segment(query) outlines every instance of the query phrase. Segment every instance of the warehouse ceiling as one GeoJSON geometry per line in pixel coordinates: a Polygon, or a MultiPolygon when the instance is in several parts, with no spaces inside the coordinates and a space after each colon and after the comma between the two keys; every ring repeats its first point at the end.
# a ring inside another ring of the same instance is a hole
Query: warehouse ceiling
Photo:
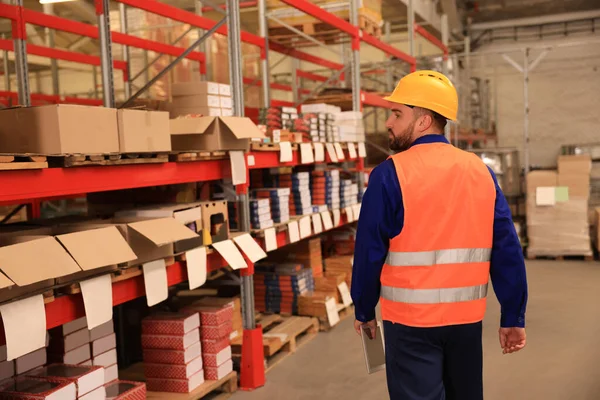
{"type": "Polygon", "coordinates": [[[596,10],[600,9],[600,0],[458,0],[459,5],[474,22],[487,22],[511,19],[534,17],[580,11],[596,10]]]}

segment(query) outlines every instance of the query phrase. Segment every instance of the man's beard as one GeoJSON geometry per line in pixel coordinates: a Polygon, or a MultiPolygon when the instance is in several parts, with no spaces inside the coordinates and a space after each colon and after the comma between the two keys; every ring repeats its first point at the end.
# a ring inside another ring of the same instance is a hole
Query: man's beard
{"type": "Polygon", "coordinates": [[[394,135],[391,129],[387,129],[390,136],[389,141],[389,149],[397,153],[407,150],[411,146],[413,141],[412,138],[412,131],[413,133],[415,123],[412,122],[405,131],[398,135],[394,135]]]}

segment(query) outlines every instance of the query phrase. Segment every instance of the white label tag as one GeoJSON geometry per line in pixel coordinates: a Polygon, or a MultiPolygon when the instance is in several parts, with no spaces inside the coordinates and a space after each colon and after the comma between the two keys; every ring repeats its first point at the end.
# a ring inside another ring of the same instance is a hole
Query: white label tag
{"type": "Polygon", "coordinates": [[[255,166],[255,156],[253,155],[249,155],[248,154],[247,159],[248,166],[255,166]]]}
{"type": "Polygon", "coordinates": [[[206,247],[199,247],[185,252],[189,285],[189,289],[192,290],[201,286],[207,281],[207,256],[206,247]]]}
{"type": "Polygon", "coordinates": [[[352,300],[350,292],[346,282],[341,282],[343,283],[338,284],[338,289],[342,298],[343,305],[346,307],[352,304],[352,300]]]}
{"type": "Polygon", "coordinates": [[[214,243],[213,242],[212,246],[225,260],[231,268],[235,270],[244,269],[248,267],[246,262],[243,256],[235,245],[232,240],[226,240],[214,243]]]}
{"type": "Polygon", "coordinates": [[[321,218],[320,214],[313,214],[312,217],[312,221],[313,225],[314,233],[317,234],[321,233],[323,231],[323,227],[321,218]]]}
{"type": "Polygon", "coordinates": [[[325,303],[327,314],[328,321],[330,326],[334,326],[340,321],[339,314],[337,308],[337,304],[335,298],[329,298],[325,303]]]}
{"type": "Polygon", "coordinates": [[[348,223],[352,222],[356,219],[354,219],[353,211],[351,206],[347,207],[345,207],[345,211],[348,223]]]}
{"type": "Polygon", "coordinates": [[[325,212],[321,212],[321,216],[323,224],[325,230],[329,230],[333,228],[333,223],[330,212],[328,211],[323,211],[325,212]]]}
{"type": "Polygon", "coordinates": [[[277,234],[275,228],[269,228],[264,230],[265,244],[265,250],[268,252],[275,250],[278,248],[277,243],[277,234]]]}
{"type": "Polygon", "coordinates": [[[255,263],[262,259],[267,257],[267,254],[265,252],[256,241],[250,234],[246,233],[233,238],[234,241],[238,246],[250,260],[251,262],[255,263]]]}
{"type": "Polygon", "coordinates": [[[311,235],[311,218],[307,216],[302,218],[301,218],[299,222],[300,232],[300,238],[303,239],[311,235]]]}
{"type": "Polygon", "coordinates": [[[109,274],[79,282],[82,294],[87,321],[87,325],[90,330],[107,322],[112,320],[113,310],[112,287],[111,276],[109,274]]]}
{"type": "Polygon", "coordinates": [[[290,142],[286,141],[279,143],[280,147],[280,162],[291,162],[293,159],[292,146],[290,142]]]}
{"type": "Polygon", "coordinates": [[[167,299],[168,297],[168,285],[165,259],[160,259],[143,264],[144,283],[146,292],[147,304],[149,307],[157,304],[167,299]]]}
{"type": "Polygon", "coordinates": [[[229,151],[232,176],[232,182],[234,185],[245,184],[247,181],[247,174],[244,153],[243,151],[229,151]]]}
{"type": "Polygon", "coordinates": [[[7,360],[10,361],[24,355],[45,347],[46,341],[46,317],[43,296],[42,294],[9,303],[0,306],[0,312],[2,317],[7,350],[7,360]]]}
{"type": "Polygon", "coordinates": [[[314,156],[311,143],[300,143],[301,163],[304,164],[314,163],[314,156]]]}
{"type": "Polygon", "coordinates": [[[335,150],[338,160],[344,160],[345,158],[345,156],[342,148],[340,143],[334,143],[334,146],[335,150]]]}
{"type": "Polygon", "coordinates": [[[299,230],[298,221],[293,221],[288,223],[288,227],[289,239],[290,243],[294,243],[299,241],[300,239],[300,235],[299,230]]]}
{"type": "Polygon", "coordinates": [[[360,214],[361,204],[359,203],[352,206],[352,210],[355,222],[356,221],[358,221],[360,214]]]}
{"type": "Polygon", "coordinates": [[[327,152],[331,161],[335,163],[339,161],[338,160],[335,149],[334,145],[331,143],[326,143],[326,146],[327,152]]]}
{"type": "Polygon", "coordinates": [[[358,145],[358,156],[361,158],[365,158],[366,156],[366,150],[365,143],[363,142],[359,142],[358,145]]]}
{"type": "Polygon", "coordinates": [[[331,212],[333,212],[333,225],[334,227],[338,227],[340,225],[341,219],[341,213],[339,209],[335,209],[331,212]]]}
{"type": "Polygon", "coordinates": [[[313,143],[314,149],[314,156],[315,162],[324,162],[325,160],[324,146],[323,143],[318,142],[314,142],[316,143],[313,143]]]}
{"type": "Polygon", "coordinates": [[[349,142],[347,143],[349,154],[349,158],[351,159],[355,159],[357,158],[357,154],[355,144],[351,142],[349,142]]]}

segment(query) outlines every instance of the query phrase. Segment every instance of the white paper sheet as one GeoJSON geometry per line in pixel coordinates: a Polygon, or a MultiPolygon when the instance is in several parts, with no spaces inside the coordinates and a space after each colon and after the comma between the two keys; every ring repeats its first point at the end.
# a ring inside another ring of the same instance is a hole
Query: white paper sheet
{"type": "Polygon", "coordinates": [[[244,153],[243,151],[229,151],[232,176],[232,182],[234,185],[245,184],[247,181],[247,172],[244,153]]]}
{"type": "Polygon", "coordinates": [[[278,248],[277,243],[277,234],[275,228],[268,228],[264,230],[265,244],[265,250],[268,252],[275,250],[278,248]]]}
{"type": "Polygon", "coordinates": [[[189,286],[189,290],[193,290],[201,286],[207,281],[207,254],[206,247],[199,247],[185,252],[189,286]]]}
{"type": "Polygon", "coordinates": [[[332,209],[333,215],[333,225],[334,227],[338,227],[340,225],[341,219],[341,214],[340,209],[334,209],[333,211],[332,209]]]}
{"type": "Polygon", "coordinates": [[[360,203],[352,206],[352,210],[355,222],[356,221],[358,221],[360,214],[361,205],[360,203]]]}
{"type": "Polygon", "coordinates": [[[556,188],[554,187],[536,187],[536,205],[541,206],[554,206],[556,203],[556,194],[555,196],[556,188]]]}
{"type": "Polygon", "coordinates": [[[347,143],[349,154],[349,158],[351,159],[355,159],[358,157],[357,154],[356,150],[355,143],[349,142],[347,143]]]}
{"type": "Polygon", "coordinates": [[[46,317],[43,296],[42,294],[13,302],[0,306],[0,312],[3,321],[7,350],[7,360],[12,360],[24,355],[32,352],[44,347],[46,342],[46,317]]]}
{"type": "Polygon", "coordinates": [[[308,215],[307,217],[304,217],[299,220],[300,238],[303,239],[310,236],[312,232],[311,231],[311,219],[308,215]]]}
{"type": "Polygon", "coordinates": [[[340,143],[334,143],[334,146],[335,150],[338,160],[344,160],[345,158],[345,156],[342,148],[340,143]]]}
{"type": "Polygon", "coordinates": [[[343,283],[338,284],[338,289],[342,298],[343,305],[346,307],[352,304],[352,300],[350,292],[346,282],[341,282],[343,283]]]}
{"type": "Polygon", "coordinates": [[[248,166],[254,166],[255,164],[255,156],[253,155],[249,155],[248,154],[247,159],[248,166]]]}
{"type": "Polygon", "coordinates": [[[366,150],[365,143],[363,142],[359,142],[358,145],[358,156],[361,158],[365,158],[366,156],[366,150]]]}
{"type": "Polygon", "coordinates": [[[324,230],[329,230],[333,228],[333,223],[330,212],[328,211],[323,211],[325,212],[321,212],[321,216],[323,224],[324,230]]]}
{"type": "Polygon", "coordinates": [[[326,143],[326,146],[327,152],[331,160],[331,162],[338,162],[338,160],[335,149],[334,145],[331,143],[326,143]]]}
{"type": "Polygon", "coordinates": [[[212,246],[225,260],[231,268],[235,270],[244,269],[248,267],[248,266],[243,256],[235,245],[232,240],[227,240],[218,242],[212,244],[212,246]]]}
{"type": "Polygon", "coordinates": [[[153,306],[167,299],[168,297],[168,285],[165,259],[160,259],[143,264],[144,283],[145,287],[148,306],[153,306]]]}
{"type": "Polygon", "coordinates": [[[294,243],[299,241],[300,239],[300,235],[299,230],[298,221],[292,221],[288,223],[288,229],[289,239],[290,243],[294,243]]]}
{"type": "Polygon", "coordinates": [[[290,142],[284,141],[286,142],[280,142],[280,162],[291,162],[293,159],[292,146],[290,142]]]}
{"type": "Polygon", "coordinates": [[[313,214],[312,217],[312,222],[314,233],[317,234],[321,233],[323,231],[323,227],[321,218],[320,214],[313,214]]]}
{"type": "Polygon", "coordinates": [[[349,207],[345,207],[345,211],[348,223],[355,221],[355,220],[352,208],[350,205],[349,207]]]}
{"type": "Polygon", "coordinates": [[[267,257],[267,254],[265,252],[256,241],[250,234],[247,233],[234,237],[234,241],[238,246],[251,261],[255,263],[262,259],[267,257]]]}
{"type": "Polygon", "coordinates": [[[82,294],[87,321],[87,325],[90,330],[107,322],[112,320],[113,310],[112,284],[110,274],[108,274],[80,282],[80,286],[82,294]]]}
{"type": "Polygon", "coordinates": [[[326,308],[328,321],[330,326],[335,326],[340,321],[339,314],[337,308],[337,304],[335,298],[330,298],[325,302],[326,308]]]}
{"type": "Polygon", "coordinates": [[[324,162],[325,160],[325,155],[324,151],[325,151],[323,143],[318,142],[314,142],[316,143],[313,143],[314,149],[314,158],[315,162],[324,162]]]}
{"type": "Polygon", "coordinates": [[[300,143],[301,163],[304,164],[314,163],[314,156],[313,152],[312,145],[311,143],[300,143]]]}

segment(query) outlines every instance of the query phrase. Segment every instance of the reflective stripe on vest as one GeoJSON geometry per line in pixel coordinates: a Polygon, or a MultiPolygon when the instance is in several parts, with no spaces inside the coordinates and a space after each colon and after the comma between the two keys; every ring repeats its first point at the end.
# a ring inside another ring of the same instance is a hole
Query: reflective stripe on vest
{"type": "Polygon", "coordinates": [[[385,263],[391,266],[397,267],[414,266],[431,266],[443,264],[473,263],[490,261],[491,249],[487,248],[474,248],[472,249],[449,249],[432,251],[410,252],[396,252],[390,251],[387,256],[385,263]]]}
{"type": "Polygon", "coordinates": [[[488,284],[474,286],[455,288],[429,289],[411,289],[386,286],[381,286],[381,297],[387,300],[409,304],[435,304],[461,302],[477,300],[487,297],[488,284]]]}

